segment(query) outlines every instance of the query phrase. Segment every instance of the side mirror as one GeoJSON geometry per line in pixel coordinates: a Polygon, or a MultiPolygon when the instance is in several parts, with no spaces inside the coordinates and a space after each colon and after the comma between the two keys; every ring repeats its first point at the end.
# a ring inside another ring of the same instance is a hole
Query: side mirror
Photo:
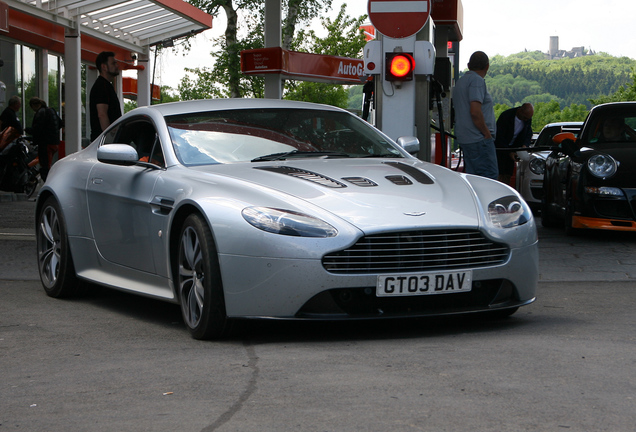
{"type": "Polygon", "coordinates": [[[137,151],[132,146],[125,144],[107,144],[99,147],[97,151],[97,157],[98,161],[105,163],[118,165],[129,166],[134,165],[138,162],[139,158],[137,151]]]}
{"type": "Polygon", "coordinates": [[[420,144],[418,138],[413,136],[405,136],[397,138],[397,143],[406,151],[411,154],[419,152],[420,148],[420,144]]]}
{"type": "Polygon", "coordinates": [[[573,133],[569,132],[562,132],[553,136],[552,141],[556,144],[560,144],[565,140],[567,139],[572,141],[575,142],[577,138],[576,137],[573,133]]]}

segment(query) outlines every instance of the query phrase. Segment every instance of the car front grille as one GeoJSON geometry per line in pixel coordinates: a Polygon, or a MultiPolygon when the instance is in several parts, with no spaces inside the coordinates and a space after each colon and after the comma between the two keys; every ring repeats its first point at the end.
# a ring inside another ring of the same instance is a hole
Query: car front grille
{"type": "Polygon", "coordinates": [[[509,255],[509,248],[504,244],[499,244],[485,238],[479,231],[469,230],[433,230],[390,233],[370,235],[362,238],[353,246],[345,250],[329,254],[323,257],[323,266],[329,273],[344,274],[370,274],[396,272],[412,272],[435,271],[482,267],[501,264],[506,261],[509,255]]]}

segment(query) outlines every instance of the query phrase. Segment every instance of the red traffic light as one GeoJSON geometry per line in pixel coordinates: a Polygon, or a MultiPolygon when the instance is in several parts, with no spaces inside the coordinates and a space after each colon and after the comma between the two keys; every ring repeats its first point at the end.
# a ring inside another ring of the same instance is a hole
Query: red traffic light
{"type": "Polygon", "coordinates": [[[386,53],[386,64],[385,79],[388,81],[409,81],[413,79],[413,71],[415,67],[415,61],[411,53],[386,53]]]}

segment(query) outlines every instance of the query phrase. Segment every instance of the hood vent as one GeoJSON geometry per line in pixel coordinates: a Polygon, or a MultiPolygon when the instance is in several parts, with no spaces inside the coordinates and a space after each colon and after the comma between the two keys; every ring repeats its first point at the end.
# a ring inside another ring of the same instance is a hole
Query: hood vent
{"type": "Polygon", "coordinates": [[[342,179],[351,183],[357,186],[364,187],[371,187],[378,186],[377,183],[376,183],[369,179],[362,177],[343,177],[342,179]]]}
{"type": "Polygon", "coordinates": [[[336,180],[314,172],[297,168],[284,166],[267,166],[263,167],[255,167],[255,169],[265,170],[298,178],[316,183],[331,188],[346,188],[347,186],[343,183],[336,180]]]}
{"type": "Polygon", "coordinates": [[[397,185],[412,185],[413,183],[408,177],[399,175],[392,175],[390,176],[386,176],[385,178],[393,183],[397,185]]]}
{"type": "Polygon", "coordinates": [[[420,170],[410,165],[400,162],[388,161],[384,164],[394,167],[402,171],[410,176],[418,182],[422,184],[434,184],[434,181],[427,174],[420,170]]]}

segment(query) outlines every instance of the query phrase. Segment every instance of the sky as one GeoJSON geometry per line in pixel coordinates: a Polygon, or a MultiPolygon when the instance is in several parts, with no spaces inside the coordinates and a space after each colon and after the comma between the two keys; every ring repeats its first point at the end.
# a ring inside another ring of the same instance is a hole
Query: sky
{"type": "MultiPolygon", "coordinates": [[[[491,57],[498,54],[506,56],[526,50],[548,52],[550,36],[559,36],[559,49],[568,50],[580,46],[598,52],[605,52],[614,56],[625,56],[636,60],[636,44],[633,38],[633,22],[636,6],[633,0],[549,0],[462,0],[464,12],[463,29],[463,38],[460,44],[460,69],[466,69],[469,55],[478,50],[483,51],[491,57]]],[[[198,35],[192,42],[192,51],[186,55],[165,51],[157,60],[157,70],[155,83],[176,88],[185,74],[183,67],[212,67],[212,59],[209,54],[213,49],[212,39],[223,34],[225,27],[224,17],[220,16],[213,19],[213,28],[198,35]]],[[[367,0],[333,0],[333,10],[328,14],[335,18],[342,2],[347,4],[347,15],[356,17],[367,13],[367,0]]]]}

